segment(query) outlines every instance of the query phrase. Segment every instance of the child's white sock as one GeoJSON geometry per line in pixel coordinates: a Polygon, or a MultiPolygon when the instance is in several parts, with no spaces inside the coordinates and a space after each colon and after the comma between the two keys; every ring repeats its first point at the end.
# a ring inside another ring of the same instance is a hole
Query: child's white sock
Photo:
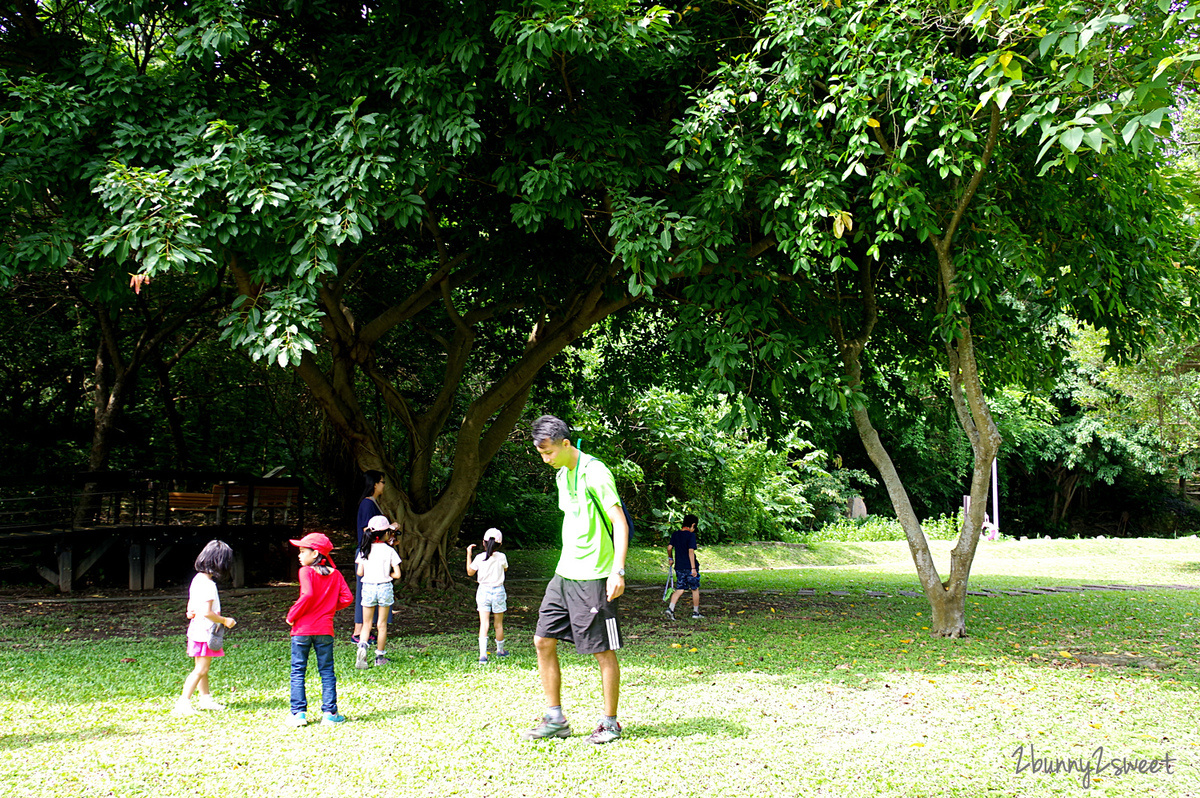
{"type": "Polygon", "coordinates": [[[505,651],[504,639],[497,638],[496,643],[496,649],[498,654],[506,652],[505,651]]]}
{"type": "Polygon", "coordinates": [[[673,602],[669,604],[669,610],[673,612],[675,609],[676,604],[673,602]]]}
{"type": "Polygon", "coordinates": [[[488,637],[485,635],[478,638],[479,644],[479,659],[486,659],[488,647],[488,637]]]}

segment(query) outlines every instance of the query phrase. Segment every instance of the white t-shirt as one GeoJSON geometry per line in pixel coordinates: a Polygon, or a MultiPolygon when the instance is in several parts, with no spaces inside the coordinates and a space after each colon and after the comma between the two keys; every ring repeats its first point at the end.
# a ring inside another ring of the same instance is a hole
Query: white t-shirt
{"type": "Polygon", "coordinates": [[[479,584],[485,586],[499,586],[504,584],[505,578],[505,571],[508,564],[505,554],[501,552],[493,552],[492,556],[485,561],[486,551],[478,554],[473,558],[471,568],[477,571],[476,575],[479,584]]]}
{"type": "Polygon", "coordinates": [[[401,559],[391,546],[382,542],[374,542],[371,547],[369,557],[365,559],[360,555],[356,558],[356,564],[363,563],[363,571],[362,582],[370,584],[379,584],[391,581],[391,572],[392,566],[400,563],[401,559]]]}
{"type": "Polygon", "coordinates": [[[187,640],[194,642],[209,642],[214,623],[203,615],[207,610],[206,603],[212,601],[211,609],[214,613],[220,614],[221,608],[217,586],[214,581],[205,574],[197,573],[191,583],[189,591],[188,610],[195,613],[189,624],[187,632],[187,640]]]}

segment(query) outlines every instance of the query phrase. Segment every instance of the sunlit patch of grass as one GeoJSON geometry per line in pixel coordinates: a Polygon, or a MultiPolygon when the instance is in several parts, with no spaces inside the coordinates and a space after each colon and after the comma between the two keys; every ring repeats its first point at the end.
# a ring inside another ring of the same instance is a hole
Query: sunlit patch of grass
{"type": "MultiPolygon", "coordinates": [[[[1173,756],[1173,773],[1108,775],[1094,782],[1098,795],[1200,795],[1200,736],[1195,727],[1198,591],[1089,592],[968,598],[968,638],[948,641],[929,637],[929,605],[898,591],[917,589],[911,568],[837,565],[706,575],[702,622],[664,620],[658,590],[649,589],[660,552],[648,552],[623,608],[627,647],[621,652],[624,740],[600,749],[583,741],[600,712],[602,690],[593,660],[562,646],[564,705],[576,733],[571,739],[527,743],[517,738],[544,706],[530,640],[540,583],[513,583],[509,606],[532,607],[507,618],[511,658],[478,668],[469,598],[454,593],[405,609],[413,624],[390,645],[392,664],[356,672],[349,643],[337,644],[340,707],[352,720],[340,727],[287,728],[288,641],[276,610],[291,601],[290,591],[229,597],[227,610],[247,619],[232,637],[227,656],[213,664],[212,685],[229,710],[180,719],[167,714],[190,663],[183,655],[180,607],[167,600],[130,611],[147,628],[175,629],[170,635],[81,640],[55,634],[95,616],[63,604],[32,626],[7,609],[0,618],[0,796],[334,796],[369,794],[479,796],[605,794],[761,796],[1056,796],[1082,789],[1077,775],[1016,772],[1017,749],[1051,757],[1087,756],[1100,746],[1111,756],[1149,759],[1173,756]],[[1079,654],[1135,654],[1154,667],[1082,666],[1079,654]]],[[[1097,551],[1069,540],[1069,546],[1027,546],[1028,558],[982,555],[972,583],[995,588],[1117,581],[1139,584],[1185,581],[1181,563],[1200,561],[1196,542],[1102,542],[1097,551]],[[1038,561],[1053,558],[1059,569],[1047,576],[1038,561]]],[[[513,572],[544,579],[546,556],[540,569],[513,556],[513,572]]],[[[307,683],[314,708],[321,689],[314,668],[307,683]]],[[[703,550],[707,563],[734,561],[703,550]]],[[[889,561],[894,548],[870,555],[889,561]]]]}

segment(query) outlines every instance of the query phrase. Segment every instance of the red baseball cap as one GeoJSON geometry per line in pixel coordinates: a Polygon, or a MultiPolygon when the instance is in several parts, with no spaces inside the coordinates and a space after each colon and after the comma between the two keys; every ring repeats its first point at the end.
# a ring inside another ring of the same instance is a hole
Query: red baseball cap
{"type": "Polygon", "coordinates": [[[293,545],[302,548],[306,548],[314,550],[324,555],[329,555],[332,551],[334,547],[330,539],[324,533],[309,533],[298,540],[292,539],[288,541],[293,545]]]}

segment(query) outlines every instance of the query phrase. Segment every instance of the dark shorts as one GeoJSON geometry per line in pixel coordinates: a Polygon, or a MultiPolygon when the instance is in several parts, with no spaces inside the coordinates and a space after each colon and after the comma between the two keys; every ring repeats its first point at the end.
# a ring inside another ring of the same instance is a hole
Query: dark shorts
{"type": "Polygon", "coordinates": [[[698,568],[696,576],[692,576],[690,569],[683,571],[676,571],[676,589],[692,591],[700,589],[700,573],[698,568]]]}
{"type": "Polygon", "coordinates": [[[617,599],[612,602],[607,601],[606,579],[578,581],[565,579],[556,574],[547,586],[540,608],[535,636],[572,642],[580,654],[594,654],[621,649],[621,644],[617,599]]]}

